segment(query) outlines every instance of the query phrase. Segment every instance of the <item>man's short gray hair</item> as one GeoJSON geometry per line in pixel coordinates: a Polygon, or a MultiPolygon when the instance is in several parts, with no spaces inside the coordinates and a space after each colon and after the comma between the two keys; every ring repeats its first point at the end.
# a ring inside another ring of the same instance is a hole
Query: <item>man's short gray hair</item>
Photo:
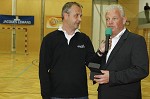
{"type": "Polygon", "coordinates": [[[122,17],[126,16],[125,15],[125,14],[124,10],[122,6],[118,4],[114,4],[110,5],[107,7],[105,12],[107,13],[109,11],[114,9],[118,9],[119,10],[122,17]]]}
{"type": "Polygon", "coordinates": [[[63,13],[70,13],[70,8],[74,5],[78,6],[78,7],[82,8],[84,7],[80,4],[76,2],[68,2],[63,6],[61,16],[62,14],[62,19],[64,19],[63,13]]]}

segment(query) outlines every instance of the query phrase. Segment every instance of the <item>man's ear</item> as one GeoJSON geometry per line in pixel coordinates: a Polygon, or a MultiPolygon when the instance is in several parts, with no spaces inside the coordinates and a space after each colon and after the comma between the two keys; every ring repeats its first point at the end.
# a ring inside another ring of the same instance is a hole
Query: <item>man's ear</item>
{"type": "Polygon", "coordinates": [[[125,17],[123,17],[123,24],[125,24],[127,20],[127,18],[125,17]]]}
{"type": "Polygon", "coordinates": [[[68,14],[67,13],[63,13],[64,19],[68,18],[68,14]]]}

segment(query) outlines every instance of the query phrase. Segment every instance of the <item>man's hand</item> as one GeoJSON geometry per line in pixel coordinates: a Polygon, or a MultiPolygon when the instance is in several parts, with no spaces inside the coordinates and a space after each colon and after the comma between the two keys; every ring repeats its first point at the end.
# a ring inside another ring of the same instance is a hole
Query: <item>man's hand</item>
{"type": "Polygon", "coordinates": [[[107,70],[102,70],[100,71],[104,74],[100,75],[95,75],[94,77],[94,81],[100,84],[104,84],[109,83],[109,71],[107,70]]]}
{"type": "MultiPolygon", "coordinates": [[[[104,53],[105,51],[105,40],[102,40],[100,44],[99,51],[100,49],[100,52],[104,53]]],[[[110,36],[109,43],[109,50],[111,48],[112,38],[110,36]]]]}
{"type": "Polygon", "coordinates": [[[100,44],[99,50],[103,53],[105,52],[105,40],[102,40],[100,44]]]}

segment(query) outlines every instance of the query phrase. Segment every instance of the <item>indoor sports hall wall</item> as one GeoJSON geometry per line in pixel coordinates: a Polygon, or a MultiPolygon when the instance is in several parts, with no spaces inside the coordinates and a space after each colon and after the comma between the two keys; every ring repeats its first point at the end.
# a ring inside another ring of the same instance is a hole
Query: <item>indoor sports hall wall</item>
{"type": "MultiPolygon", "coordinates": [[[[55,17],[59,19],[61,19],[61,9],[64,4],[69,1],[75,1],[81,3],[83,6],[83,11],[82,22],[80,26],[80,30],[88,35],[92,39],[95,49],[97,49],[99,45],[97,42],[99,42],[104,37],[104,33],[102,32],[97,31],[93,33],[93,29],[98,23],[102,24],[98,21],[97,24],[92,24],[93,18],[93,0],[0,0],[0,14],[7,15],[11,15],[13,14],[23,16],[34,16],[34,25],[20,25],[4,24],[0,24],[0,53],[10,53],[12,52],[14,46],[17,53],[24,53],[26,50],[29,53],[35,52],[39,52],[40,46],[43,36],[44,36],[48,33],[58,28],[48,27],[48,22],[50,22],[51,17],[55,17]],[[16,32],[14,39],[12,37],[12,32],[16,32]],[[100,37],[98,41],[95,37],[100,37]],[[94,37],[94,36],[91,35],[97,35],[94,37]],[[96,44],[95,42],[94,40],[96,40],[96,44]]],[[[126,26],[129,30],[139,34],[143,35],[143,29],[139,29],[138,26],[139,3],[139,0],[118,0],[118,3],[124,6],[127,18],[128,18],[128,23],[126,26]]],[[[99,30],[103,30],[99,27],[98,26],[99,30]]],[[[99,0],[94,0],[97,1],[101,1],[99,0]]],[[[97,16],[95,17],[99,17],[101,16],[97,16]]]]}
{"type": "Polygon", "coordinates": [[[35,52],[39,52],[41,41],[43,37],[44,36],[48,33],[58,28],[48,28],[47,25],[48,18],[53,16],[56,17],[61,17],[61,9],[64,4],[69,1],[75,1],[81,3],[83,6],[83,13],[82,22],[80,26],[80,30],[83,32],[84,32],[91,37],[92,26],[91,21],[92,23],[92,0],[4,0],[0,0],[0,14],[7,15],[12,15],[12,13],[19,16],[34,16],[34,25],[20,25],[4,24],[0,24],[0,43],[1,49],[0,47],[0,52],[9,53],[12,51],[12,45],[15,44],[16,49],[15,47],[16,52],[23,52],[26,50],[25,46],[25,33],[27,32],[27,49],[28,53],[35,52]],[[12,41],[13,41],[12,36],[12,31],[16,33],[15,37],[15,41],[13,44],[12,41]],[[24,31],[25,28],[27,31],[24,31]]]}

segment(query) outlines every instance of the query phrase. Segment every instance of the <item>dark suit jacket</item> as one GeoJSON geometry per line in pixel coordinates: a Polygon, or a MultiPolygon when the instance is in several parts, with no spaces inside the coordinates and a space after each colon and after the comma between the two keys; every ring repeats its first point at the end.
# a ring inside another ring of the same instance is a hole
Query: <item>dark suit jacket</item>
{"type": "Polygon", "coordinates": [[[110,71],[110,76],[109,83],[107,84],[99,85],[98,91],[99,93],[99,99],[141,99],[141,80],[147,76],[148,76],[149,72],[149,62],[146,44],[145,39],[141,36],[132,33],[127,30],[126,30],[124,34],[123,34],[118,42],[112,51],[106,64],[105,63],[105,59],[104,57],[100,63],[101,65],[101,69],[110,71]]]}

